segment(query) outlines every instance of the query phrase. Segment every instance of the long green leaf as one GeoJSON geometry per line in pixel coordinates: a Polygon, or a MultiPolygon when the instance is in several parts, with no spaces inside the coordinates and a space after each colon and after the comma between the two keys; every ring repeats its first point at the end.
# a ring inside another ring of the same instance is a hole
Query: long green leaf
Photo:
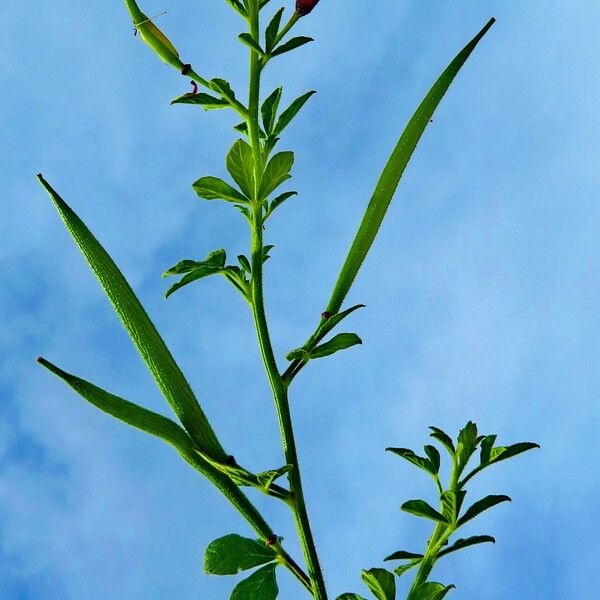
{"type": "Polygon", "coordinates": [[[66,372],[43,358],[38,358],[38,362],[63,380],[75,391],[94,406],[116,418],[132,426],[162,439],[174,447],[185,460],[213,483],[240,512],[256,532],[266,540],[272,536],[272,530],[243,493],[227,476],[221,473],[200,456],[192,439],[178,424],[164,416],[153,412],[112,394],[85,380],[66,372]]]}
{"type": "Polygon", "coordinates": [[[492,18],[470,43],[457,55],[433,86],[414,114],[403,133],[381,175],[341,271],[326,309],[330,314],[338,312],[376,236],[403,173],[412,155],[432,116],[452,82],[476,46],[496,20],[492,18]]]}
{"type": "Polygon", "coordinates": [[[84,223],[45,180],[41,174],[38,178],[52,199],[61,217],[105,291],[114,308],[155,379],[158,386],[188,432],[202,451],[216,458],[223,458],[227,456],[196,399],[191,388],[134,292],[112,259],[84,223]]]}

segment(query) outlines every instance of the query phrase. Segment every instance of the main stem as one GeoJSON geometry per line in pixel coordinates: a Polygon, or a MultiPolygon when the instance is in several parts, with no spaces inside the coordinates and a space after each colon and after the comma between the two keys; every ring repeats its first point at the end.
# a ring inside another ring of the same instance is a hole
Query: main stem
{"type": "MultiPolygon", "coordinates": [[[[294,496],[292,507],[297,528],[312,585],[313,597],[319,600],[327,600],[327,594],[319,561],[311,530],[304,497],[287,391],[280,374],[273,351],[265,313],[263,293],[263,214],[262,199],[258,194],[264,163],[259,134],[259,104],[261,67],[259,55],[251,49],[250,54],[250,79],[248,124],[249,138],[253,153],[255,165],[255,186],[253,202],[253,219],[251,249],[252,255],[252,277],[251,282],[253,315],[261,353],[276,405],[286,463],[293,467],[288,474],[290,489],[294,496]]],[[[258,0],[249,0],[249,24],[251,37],[258,42],[260,33],[258,0]]]]}

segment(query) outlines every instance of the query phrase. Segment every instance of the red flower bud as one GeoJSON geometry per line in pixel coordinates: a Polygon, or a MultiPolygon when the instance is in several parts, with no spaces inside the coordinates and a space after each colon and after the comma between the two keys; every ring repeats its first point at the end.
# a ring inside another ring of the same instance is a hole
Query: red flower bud
{"type": "Polygon", "coordinates": [[[301,16],[304,16],[310,13],[315,7],[318,4],[319,0],[296,0],[296,13],[301,16]]]}

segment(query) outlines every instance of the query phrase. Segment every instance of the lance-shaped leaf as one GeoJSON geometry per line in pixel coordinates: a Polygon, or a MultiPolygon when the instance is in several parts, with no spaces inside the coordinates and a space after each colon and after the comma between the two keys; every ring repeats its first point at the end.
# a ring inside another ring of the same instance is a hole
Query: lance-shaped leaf
{"type": "Polygon", "coordinates": [[[251,148],[244,140],[240,139],[234,143],[227,156],[226,165],[229,172],[244,194],[249,198],[254,198],[254,160],[251,148]]]}
{"type": "Polygon", "coordinates": [[[419,559],[419,560],[423,558],[423,554],[416,553],[405,551],[397,551],[386,557],[383,561],[402,560],[408,560],[419,559]]]}
{"type": "Polygon", "coordinates": [[[437,558],[440,558],[453,552],[472,546],[484,543],[495,543],[495,538],[491,536],[487,535],[483,535],[479,536],[472,536],[468,538],[463,539],[463,538],[458,539],[450,546],[441,551],[437,554],[437,558]]]}
{"type": "Polygon", "coordinates": [[[261,113],[263,125],[266,133],[270,135],[272,132],[275,125],[275,121],[283,90],[283,87],[278,87],[265,99],[261,107],[261,113]]]}
{"type": "Polygon", "coordinates": [[[293,152],[286,151],[277,154],[271,158],[266,167],[262,178],[259,193],[259,199],[266,199],[278,186],[291,177],[290,172],[294,163],[294,156],[293,152]]]}
{"type": "Polygon", "coordinates": [[[239,583],[232,592],[230,600],[275,600],[279,592],[275,574],[276,564],[271,564],[259,569],[247,578],[239,583]]]}
{"type": "Polygon", "coordinates": [[[239,35],[238,39],[243,43],[259,54],[261,57],[264,53],[264,52],[260,45],[250,34],[246,32],[239,35]]]}
{"type": "Polygon", "coordinates": [[[135,28],[140,34],[141,39],[165,62],[180,70],[184,67],[183,63],[179,58],[178,52],[171,42],[163,33],[140,9],[134,0],[125,0],[126,6],[132,18],[135,28]]]}
{"type": "Polygon", "coordinates": [[[330,340],[314,348],[310,353],[310,358],[320,358],[328,356],[345,349],[362,344],[361,338],[356,333],[339,333],[330,340]]]}
{"type": "Polygon", "coordinates": [[[458,436],[456,453],[459,461],[459,467],[461,471],[467,464],[474,453],[481,438],[478,438],[477,425],[470,420],[465,427],[460,431],[458,436]]]}
{"type": "Polygon", "coordinates": [[[219,78],[213,78],[209,83],[211,89],[217,92],[222,95],[225,99],[231,103],[233,103],[236,101],[236,97],[230,85],[226,80],[219,78]]]}
{"type": "Polygon", "coordinates": [[[442,507],[442,512],[451,522],[455,522],[460,512],[466,493],[464,490],[455,491],[449,490],[445,490],[440,496],[442,507]]]}
{"type": "Polygon", "coordinates": [[[216,267],[220,268],[224,267],[226,260],[226,253],[224,249],[218,249],[208,254],[204,261],[196,261],[187,259],[179,262],[164,273],[163,272],[163,277],[188,273],[199,267],[203,266],[216,267]]]}
{"type": "Polygon", "coordinates": [[[227,3],[237,12],[243,17],[247,17],[247,12],[243,4],[240,0],[226,0],[227,3]]]}
{"type": "Polygon", "coordinates": [[[435,477],[439,468],[439,463],[437,469],[429,458],[421,457],[411,450],[406,448],[396,448],[390,447],[385,449],[401,457],[429,473],[431,475],[435,477]]]}
{"type": "Polygon", "coordinates": [[[304,36],[297,36],[284,43],[280,45],[269,54],[274,57],[286,53],[306,44],[315,40],[312,38],[304,36]]]}
{"type": "Polygon", "coordinates": [[[450,590],[454,588],[454,585],[444,586],[443,584],[435,582],[427,582],[420,585],[414,590],[410,594],[407,600],[442,600],[450,590]]]}
{"type": "Polygon", "coordinates": [[[211,94],[201,93],[189,93],[177,97],[172,100],[170,104],[190,104],[202,106],[205,110],[218,109],[228,108],[231,104],[226,100],[209,95],[211,94]]]}
{"type": "Polygon", "coordinates": [[[362,571],[362,578],[364,582],[378,600],[395,600],[396,596],[396,588],[394,575],[385,569],[377,568],[362,571]]]}
{"type": "Polygon", "coordinates": [[[146,312],[126,280],[112,259],[77,215],[39,174],[40,181],[49,194],[65,224],[94,272],[131,338],[155,379],[161,391],[177,415],[183,425],[201,450],[214,457],[225,457],[226,455],[189,385],[146,312]]]}
{"type": "Polygon", "coordinates": [[[439,451],[434,446],[430,445],[425,445],[424,450],[428,457],[434,469],[436,474],[438,473],[440,468],[441,462],[441,457],[439,451]]]}
{"type": "Polygon", "coordinates": [[[489,495],[484,498],[476,502],[466,510],[463,516],[457,521],[457,525],[460,527],[486,510],[504,502],[511,501],[510,497],[503,495],[489,495]]]}
{"type": "Polygon", "coordinates": [[[257,474],[258,481],[263,488],[267,491],[271,488],[272,484],[278,479],[290,471],[294,467],[291,465],[286,465],[278,469],[275,469],[262,472],[257,474]]]}
{"type": "Polygon", "coordinates": [[[430,436],[440,442],[448,451],[453,458],[456,452],[456,451],[451,437],[439,428],[432,426],[430,426],[431,433],[430,436]]]}
{"type": "Polygon", "coordinates": [[[410,562],[399,566],[395,569],[394,568],[394,573],[399,577],[400,577],[408,571],[416,566],[420,563],[422,559],[416,559],[410,562]]]}
{"type": "Polygon", "coordinates": [[[287,200],[292,197],[298,195],[298,193],[294,191],[292,191],[281,194],[272,200],[270,204],[269,204],[265,213],[265,220],[282,204],[287,200]]]}
{"type": "Polygon", "coordinates": [[[239,192],[226,182],[216,177],[209,176],[198,179],[192,186],[197,195],[201,198],[209,200],[216,199],[220,199],[236,203],[248,203],[248,198],[239,192]]]}
{"type": "Polygon", "coordinates": [[[454,59],[433,86],[410,120],[380,177],[334,288],[326,310],[332,313],[338,312],[376,236],[403,173],[434,112],[454,79],[476,46],[495,21],[491,19],[477,35],[454,59]]]}
{"type": "Polygon", "coordinates": [[[243,537],[235,534],[229,534],[210,543],[205,552],[204,563],[204,569],[207,574],[222,575],[232,575],[262,565],[273,562],[277,557],[275,550],[261,541],[243,537]]]}
{"type": "Polygon", "coordinates": [[[265,33],[265,40],[266,52],[270,53],[274,47],[274,43],[279,32],[282,16],[284,12],[285,8],[281,7],[275,14],[271,20],[266,28],[265,33]]]}
{"type": "Polygon", "coordinates": [[[412,514],[421,517],[444,523],[451,523],[447,518],[432,507],[426,502],[422,500],[411,500],[406,502],[401,506],[401,510],[412,514]]]}
{"type": "Polygon", "coordinates": [[[312,90],[304,94],[292,102],[290,106],[281,113],[272,132],[272,136],[278,136],[291,122],[305,104],[316,91],[312,90]]]}

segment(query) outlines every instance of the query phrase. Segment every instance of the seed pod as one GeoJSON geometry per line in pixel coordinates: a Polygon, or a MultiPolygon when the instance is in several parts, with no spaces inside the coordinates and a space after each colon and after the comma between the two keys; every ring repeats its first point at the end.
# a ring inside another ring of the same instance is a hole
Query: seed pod
{"type": "Polygon", "coordinates": [[[296,0],[296,13],[301,16],[304,16],[310,13],[315,7],[318,4],[319,0],[296,0]]]}
{"type": "Polygon", "coordinates": [[[169,64],[180,70],[184,67],[183,63],[179,58],[179,53],[170,41],[139,8],[135,0],[125,0],[127,8],[132,18],[135,27],[143,41],[154,50],[154,51],[164,62],[169,64]]]}

